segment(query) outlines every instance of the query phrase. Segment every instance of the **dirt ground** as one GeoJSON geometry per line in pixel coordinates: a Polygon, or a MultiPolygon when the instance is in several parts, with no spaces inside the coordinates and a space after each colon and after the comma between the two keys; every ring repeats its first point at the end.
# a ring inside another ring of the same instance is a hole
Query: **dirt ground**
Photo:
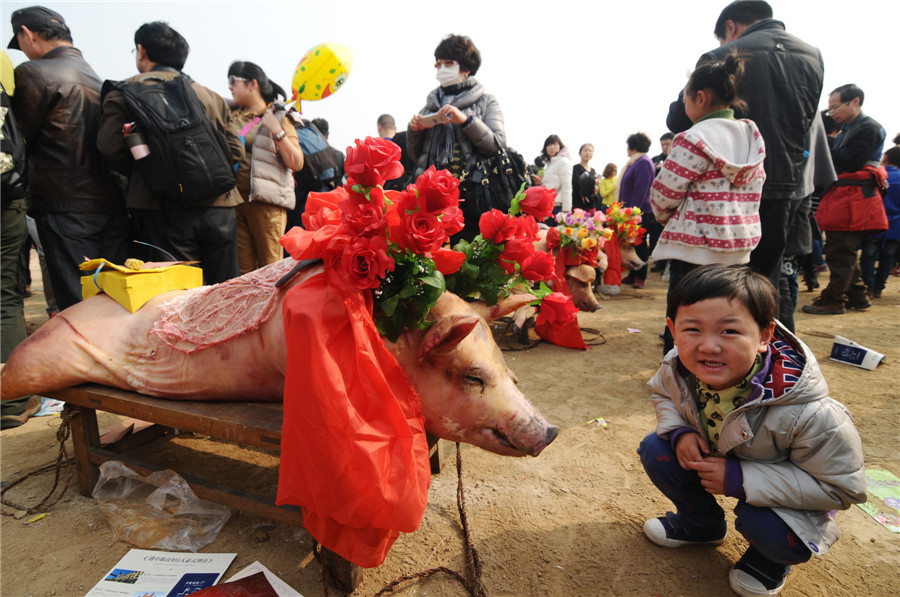
{"type": "MultiPolygon", "coordinates": [[[[505,353],[525,392],[562,433],[538,458],[515,459],[497,456],[470,446],[462,446],[463,479],[471,537],[483,560],[483,582],[488,595],[642,595],[646,596],[729,595],[728,571],[747,545],[732,528],[723,546],[669,550],[652,545],[641,532],[643,521],[672,507],[645,477],[636,454],[637,444],[656,424],[645,384],[660,362],[666,284],[652,273],[644,290],[623,289],[623,294],[602,300],[602,309],[593,314],[579,313],[581,325],[599,330],[607,341],[585,353],[542,343],[529,350],[505,353]],[[606,429],[586,422],[599,416],[608,422],[606,429]]],[[[894,277],[874,308],[841,316],[796,315],[797,331],[819,359],[833,395],[849,406],[862,436],[867,467],[887,469],[900,476],[900,324],[900,278],[894,277]],[[872,372],[827,360],[835,333],[887,354],[887,361],[872,372]]],[[[2,516],[1,591],[4,596],[84,595],[130,548],[116,540],[94,499],[82,497],[73,486],[43,520],[28,524],[26,517],[2,516]]],[[[885,595],[896,594],[900,564],[900,539],[855,506],[837,516],[844,536],[827,555],[795,568],[782,595],[787,597],[885,595]]],[[[396,577],[443,565],[464,573],[462,530],[457,508],[454,446],[442,441],[446,461],[442,473],[433,477],[427,510],[418,532],[400,536],[382,567],[368,571],[355,595],[372,595],[396,577]]],[[[312,541],[306,531],[237,512],[214,542],[200,551],[238,553],[225,578],[257,560],[307,597],[323,594],[319,565],[309,558],[312,541]]],[[[248,487],[274,495],[278,460],[272,455],[181,434],[143,449],[142,456],[211,478],[245,479],[248,487]]],[[[56,459],[58,416],[32,418],[23,427],[2,431],[2,478],[5,483],[56,459]]],[[[399,587],[400,595],[460,596],[467,593],[449,576],[441,575],[399,587]]],[[[4,498],[28,507],[46,496],[53,482],[53,473],[31,478],[10,490],[4,498]]],[[[42,294],[36,291],[27,308],[32,327],[42,323],[42,294]]],[[[731,518],[734,499],[719,498],[731,518]]],[[[101,428],[117,421],[109,414],[101,419],[101,428]]],[[[812,293],[803,292],[800,305],[812,302],[812,293]]]]}

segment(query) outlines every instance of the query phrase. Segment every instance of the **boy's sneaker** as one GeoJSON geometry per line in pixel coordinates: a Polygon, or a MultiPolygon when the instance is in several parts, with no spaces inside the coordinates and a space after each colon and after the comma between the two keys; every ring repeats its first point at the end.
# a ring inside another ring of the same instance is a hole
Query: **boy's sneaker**
{"type": "Polygon", "coordinates": [[[681,516],[668,511],[665,516],[647,520],[644,525],[643,530],[648,539],[659,546],[673,548],[694,544],[710,544],[717,545],[723,542],[727,533],[727,526],[724,520],[718,525],[707,527],[686,527],[681,516]]]}
{"type": "Polygon", "coordinates": [[[751,545],[732,569],[729,575],[729,583],[732,590],[742,597],[751,597],[770,596],[779,594],[784,587],[787,578],[792,566],[779,564],[770,560],[764,556],[751,545]]]}

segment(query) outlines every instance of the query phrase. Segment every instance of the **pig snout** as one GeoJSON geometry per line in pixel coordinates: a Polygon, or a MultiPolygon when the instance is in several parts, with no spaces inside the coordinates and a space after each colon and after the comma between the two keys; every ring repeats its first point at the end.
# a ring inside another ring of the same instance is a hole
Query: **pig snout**
{"type": "Polygon", "coordinates": [[[566,271],[566,280],[574,305],[580,310],[588,312],[596,311],[600,306],[593,292],[592,284],[596,278],[596,273],[594,269],[584,265],[570,268],[566,271]]]}
{"type": "Polygon", "coordinates": [[[536,412],[535,416],[522,418],[515,416],[506,424],[501,424],[496,427],[483,429],[483,433],[486,437],[487,442],[481,446],[491,451],[502,455],[517,456],[538,456],[548,445],[554,441],[559,432],[559,427],[550,424],[536,412]]]}
{"type": "Polygon", "coordinates": [[[645,262],[638,257],[633,245],[629,244],[623,244],[621,248],[621,264],[623,269],[633,270],[637,270],[644,266],[645,262]]]}

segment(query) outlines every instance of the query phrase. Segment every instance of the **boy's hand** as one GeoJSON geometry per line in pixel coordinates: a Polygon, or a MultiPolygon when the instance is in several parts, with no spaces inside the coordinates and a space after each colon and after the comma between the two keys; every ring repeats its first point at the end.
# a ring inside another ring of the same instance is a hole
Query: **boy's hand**
{"type": "Polygon", "coordinates": [[[726,459],[721,457],[711,457],[705,458],[701,461],[692,463],[694,470],[696,470],[701,479],[701,483],[706,490],[711,494],[718,495],[724,495],[725,491],[724,487],[726,466],[726,459]]]}
{"type": "Polygon", "coordinates": [[[708,442],[696,432],[687,432],[678,437],[676,444],[676,455],[680,466],[686,470],[695,470],[695,464],[702,461],[704,457],[710,454],[708,442]]]}

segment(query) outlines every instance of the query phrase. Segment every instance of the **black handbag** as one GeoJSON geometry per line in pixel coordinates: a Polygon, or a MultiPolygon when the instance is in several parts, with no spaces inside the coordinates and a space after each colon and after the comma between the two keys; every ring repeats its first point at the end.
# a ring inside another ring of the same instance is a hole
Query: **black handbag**
{"type": "Polygon", "coordinates": [[[470,206],[474,206],[479,214],[495,209],[508,213],[512,198],[519,192],[523,182],[527,187],[531,186],[526,173],[526,166],[524,158],[512,148],[507,148],[495,140],[497,148],[493,154],[487,157],[481,156],[476,150],[470,158],[466,168],[462,173],[460,179],[460,194],[470,206]]]}

